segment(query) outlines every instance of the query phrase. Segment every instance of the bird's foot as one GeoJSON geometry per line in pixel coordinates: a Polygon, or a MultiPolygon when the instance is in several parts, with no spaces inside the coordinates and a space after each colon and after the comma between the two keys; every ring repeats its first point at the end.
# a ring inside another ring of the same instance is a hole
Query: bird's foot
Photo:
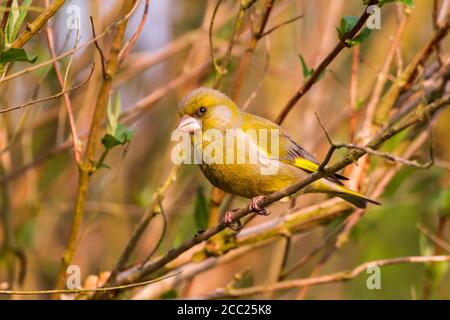
{"type": "Polygon", "coordinates": [[[270,213],[266,208],[262,207],[260,207],[258,203],[267,197],[265,196],[257,196],[253,198],[252,198],[250,203],[249,206],[249,210],[256,212],[259,215],[268,216],[270,213]]]}
{"type": "Polygon", "coordinates": [[[243,228],[242,224],[239,219],[235,220],[234,219],[233,211],[227,211],[224,216],[224,222],[227,226],[228,228],[237,233],[243,228]]]}

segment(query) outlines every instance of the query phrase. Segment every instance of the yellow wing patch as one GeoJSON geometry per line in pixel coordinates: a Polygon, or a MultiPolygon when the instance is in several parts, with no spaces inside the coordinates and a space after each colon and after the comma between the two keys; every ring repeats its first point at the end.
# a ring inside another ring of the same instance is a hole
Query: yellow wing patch
{"type": "Polygon", "coordinates": [[[303,158],[296,158],[295,161],[295,166],[304,170],[311,172],[316,172],[318,169],[318,165],[315,163],[303,158]]]}

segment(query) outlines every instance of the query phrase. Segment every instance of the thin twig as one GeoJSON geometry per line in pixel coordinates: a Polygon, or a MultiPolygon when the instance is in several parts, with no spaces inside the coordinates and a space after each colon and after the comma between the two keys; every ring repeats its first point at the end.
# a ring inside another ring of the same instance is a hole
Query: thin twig
{"type": "Polygon", "coordinates": [[[82,83],[74,86],[68,89],[64,89],[58,93],[53,95],[38,99],[30,101],[26,103],[17,106],[1,109],[0,110],[0,114],[9,112],[20,109],[36,104],[51,100],[58,98],[66,94],[83,87],[84,86],[89,83],[93,73],[95,65],[95,63],[93,63],[90,70],[89,74],[86,80],[82,83]]]}
{"type": "Polygon", "coordinates": [[[427,162],[422,164],[415,160],[403,159],[397,156],[390,154],[386,152],[379,151],[372,148],[351,143],[334,143],[331,139],[322,122],[316,112],[315,114],[321,127],[324,132],[329,143],[330,147],[323,161],[319,166],[319,171],[323,170],[324,168],[329,162],[335,150],[339,149],[344,148],[351,150],[358,150],[363,151],[367,154],[369,154],[384,158],[391,161],[401,163],[410,166],[422,169],[427,169],[431,167],[434,163],[433,152],[432,144],[430,144],[430,160],[427,162]]]}
{"type": "Polygon", "coordinates": [[[101,62],[102,70],[102,74],[105,75],[106,71],[106,59],[102,50],[98,42],[95,30],[95,27],[94,22],[92,16],[90,16],[90,20],[91,28],[93,39],[95,39],[94,44],[96,48],[99,53],[101,62]]]}
{"type": "Polygon", "coordinates": [[[262,75],[259,80],[258,83],[253,91],[249,96],[245,102],[243,104],[241,109],[245,111],[250,105],[252,101],[256,98],[259,92],[263,86],[269,67],[270,57],[270,42],[269,38],[265,38],[266,50],[266,54],[262,75]]]}
{"type": "Polygon", "coordinates": [[[34,35],[36,35],[45,24],[64,4],[67,0],[55,0],[48,6],[46,8],[33,22],[28,24],[24,33],[19,37],[15,41],[12,46],[14,48],[20,48],[24,46],[34,35]]]}
{"type": "Polygon", "coordinates": [[[117,276],[121,270],[122,271],[128,262],[139,241],[151,220],[157,215],[161,213],[161,203],[165,195],[169,188],[176,179],[179,168],[179,166],[174,166],[161,186],[152,197],[151,203],[139,222],[135,227],[132,234],[120,256],[116,264],[106,285],[116,284],[117,276]]]}
{"type": "Polygon", "coordinates": [[[304,15],[302,14],[295,17],[281,23],[273,27],[262,33],[261,38],[266,36],[270,34],[279,28],[280,28],[298,20],[304,17],[304,15]]]}
{"type": "Polygon", "coordinates": [[[222,1],[223,0],[217,0],[217,2],[214,8],[210,22],[208,33],[209,39],[210,57],[214,68],[216,72],[216,77],[220,77],[218,76],[226,73],[226,72],[218,63],[216,57],[215,59],[213,40],[213,28],[215,19],[222,1]]]}
{"type": "MultiPolygon", "coordinates": [[[[95,164],[94,159],[97,147],[100,141],[99,137],[102,124],[104,120],[110,93],[112,86],[113,78],[117,72],[119,65],[118,55],[119,55],[122,45],[128,20],[126,19],[120,19],[122,22],[118,27],[114,35],[108,61],[100,90],[97,99],[97,101],[93,116],[84,156],[79,166],[79,173],[78,186],[72,224],[70,234],[59,271],[55,289],[63,288],[67,268],[71,262],[74,256],[76,248],[78,235],[85,207],[85,203],[91,177],[95,170],[95,164]]],[[[127,0],[122,4],[121,15],[125,17],[134,9],[139,1],[127,0]]],[[[54,295],[55,299],[60,295],[54,295]]]]}
{"type": "Polygon", "coordinates": [[[143,261],[142,260],[141,266],[145,265],[151,258],[157,250],[161,245],[164,239],[165,233],[166,235],[167,223],[167,218],[164,212],[163,207],[161,202],[161,200],[159,204],[160,210],[160,216],[162,217],[163,225],[161,233],[159,238],[155,246],[154,247],[143,261]]]}
{"type": "MultiPolygon", "coordinates": [[[[76,126],[75,117],[73,111],[72,104],[68,92],[64,92],[66,88],[66,82],[62,74],[61,68],[57,60],[53,64],[57,79],[63,93],[62,94],[66,108],[67,114],[68,114],[69,124],[72,136],[74,157],[76,163],[80,163],[79,162],[81,158],[81,153],[78,134],[76,126]]],[[[51,57],[53,59],[57,56],[54,38],[54,34],[53,29],[49,24],[46,29],[47,41],[51,57]]],[[[77,45],[78,41],[78,33],[75,42],[74,49],[77,45]]],[[[46,7],[49,7],[49,0],[45,0],[46,7]]],[[[68,66],[67,70],[68,72],[69,68],[68,66]]]]}
{"type": "Polygon", "coordinates": [[[434,243],[448,253],[450,253],[450,244],[447,243],[442,239],[437,236],[430,230],[422,224],[421,223],[417,223],[416,226],[422,233],[434,243]]]}
{"type": "Polygon", "coordinates": [[[277,124],[281,124],[287,116],[292,109],[297,103],[309,90],[316,82],[324,71],[328,66],[337,56],[343,49],[347,47],[346,40],[353,39],[360,29],[363,27],[370,15],[367,9],[368,6],[375,5],[379,0],[370,0],[367,6],[354,27],[348,33],[343,36],[341,40],[325,58],[314,70],[313,74],[307,80],[288,101],[275,121],[277,124]]]}
{"type": "Polygon", "coordinates": [[[233,91],[232,92],[231,97],[234,101],[238,101],[242,87],[245,76],[249,70],[252,57],[257,45],[259,40],[261,39],[272,11],[274,4],[275,0],[266,0],[265,2],[264,11],[262,15],[261,21],[259,26],[255,32],[253,32],[252,37],[239,66],[234,81],[233,91]]]}
{"type": "Polygon", "coordinates": [[[34,290],[0,290],[0,295],[44,295],[75,294],[97,292],[107,292],[119,290],[128,289],[139,287],[165,280],[176,276],[180,274],[180,272],[175,272],[158,278],[131,284],[117,286],[96,288],[90,289],[68,289],[34,290]]]}
{"type": "Polygon", "coordinates": [[[105,36],[112,32],[116,28],[125,22],[127,22],[135,10],[139,1],[138,0],[128,14],[124,16],[124,17],[113,23],[109,26],[100,34],[96,37],[77,47],[73,49],[69,50],[64,53],[59,55],[53,59],[50,59],[41,63],[28,68],[23,69],[13,74],[6,76],[0,80],[0,85],[7,81],[15,78],[29,73],[37,70],[41,68],[49,65],[68,56],[72,55],[76,52],[94,43],[105,36]]]}
{"type": "Polygon", "coordinates": [[[140,36],[143,30],[148,17],[149,9],[149,0],[145,0],[145,2],[143,14],[138,27],[136,31],[130,39],[125,44],[119,55],[119,64],[121,65],[123,61],[129,54],[133,48],[140,36]]]}
{"type": "Polygon", "coordinates": [[[284,281],[269,285],[257,286],[239,289],[231,288],[224,288],[216,290],[216,292],[206,297],[210,299],[226,298],[247,296],[256,294],[299,288],[307,286],[349,281],[355,278],[359,275],[367,271],[371,267],[375,266],[380,267],[391,265],[420,263],[420,264],[432,262],[443,262],[450,261],[450,255],[444,255],[442,256],[416,256],[400,257],[391,259],[377,260],[364,263],[352,269],[317,277],[284,281]]]}

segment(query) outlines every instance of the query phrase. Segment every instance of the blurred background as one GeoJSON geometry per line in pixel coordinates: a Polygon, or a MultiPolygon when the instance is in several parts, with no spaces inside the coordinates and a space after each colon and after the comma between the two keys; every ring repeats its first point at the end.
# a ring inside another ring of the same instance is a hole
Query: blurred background
{"type": "MultiPolygon", "coordinates": [[[[109,168],[101,169],[92,176],[75,257],[72,263],[80,266],[82,279],[111,270],[125,246],[134,227],[173,167],[170,156],[174,143],[169,139],[179,120],[177,102],[193,88],[212,85],[216,76],[211,66],[208,31],[216,0],[151,0],[148,17],[138,41],[114,78],[114,89],[120,93],[123,114],[119,121],[135,131],[131,143],[112,149],[105,161],[109,168]]],[[[71,133],[62,97],[0,115],[1,183],[1,209],[3,213],[0,231],[0,282],[4,288],[11,287],[11,270],[14,269],[13,288],[31,289],[52,289],[69,234],[78,179],[78,172],[68,140],[71,133]]],[[[426,170],[404,166],[398,169],[382,190],[379,200],[382,206],[370,206],[339,248],[330,253],[330,244],[322,245],[314,255],[288,275],[287,279],[308,277],[325,260],[317,275],[345,270],[367,261],[397,257],[445,253],[419,230],[423,226],[448,242],[450,211],[450,110],[444,109],[432,124],[435,165],[426,170]]],[[[309,68],[317,66],[339,41],[336,30],[343,16],[360,16],[365,7],[360,0],[278,0],[266,26],[270,28],[299,15],[303,17],[274,31],[259,41],[236,102],[252,113],[274,120],[287,102],[305,80],[300,54],[309,68]]],[[[330,147],[314,113],[318,114],[334,141],[354,141],[362,128],[366,106],[407,7],[399,3],[385,5],[381,11],[381,29],[372,31],[368,39],[360,46],[343,50],[326,70],[323,76],[292,110],[282,125],[293,138],[319,159],[323,158],[330,147]],[[352,74],[357,77],[356,90],[351,88],[352,74]]],[[[240,286],[270,284],[280,278],[281,269],[295,265],[337,229],[354,209],[348,208],[331,217],[289,236],[289,248],[286,236],[275,236],[244,254],[220,263],[188,280],[144,298],[204,296],[233,282],[240,286]]],[[[450,279],[445,262],[425,265],[407,264],[384,267],[381,271],[381,289],[369,290],[366,285],[367,273],[351,281],[312,287],[302,294],[298,289],[254,296],[281,299],[419,299],[424,297],[442,299],[450,298],[450,279]]],[[[210,196],[211,186],[195,165],[183,165],[162,201],[167,229],[154,256],[159,256],[193,236],[204,223],[200,221],[210,196]]],[[[112,24],[119,14],[122,1],[111,0],[68,1],[50,21],[55,37],[55,47],[59,54],[92,39],[91,15],[97,34],[112,24]],[[79,10],[80,31],[67,29],[67,22],[74,10],[79,10]]],[[[70,93],[79,135],[88,132],[101,80],[100,56],[92,44],[59,61],[63,71],[70,66],[67,83],[71,86],[84,82],[95,59],[97,66],[88,84],[70,93]]],[[[388,87],[398,70],[405,67],[433,35],[433,1],[414,0],[415,8],[409,8],[406,22],[384,90],[388,87]]],[[[0,98],[1,109],[60,92],[54,68],[50,65],[2,84],[0,98]]],[[[236,71],[249,43],[251,25],[260,19],[264,1],[257,1],[245,17],[220,88],[225,93],[231,93],[236,71]]],[[[212,35],[215,55],[220,58],[225,52],[239,8],[238,1],[223,1],[216,16],[212,35]]],[[[249,223],[249,228],[327,200],[324,195],[305,195],[298,198],[295,203],[275,204],[270,217],[257,217],[249,223]]],[[[151,221],[132,258],[133,263],[141,262],[157,244],[163,230],[163,219],[158,215],[151,221]]],[[[357,184],[363,192],[370,194],[393,164],[383,160],[371,159],[368,171],[357,184]]],[[[27,51],[38,56],[37,64],[50,59],[46,35],[43,30],[26,45],[27,51]]],[[[131,37],[141,21],[145,3],[141,1],[127,28],[126,39],[131,37]]],[[[406,145],[422,131],[409,131],[407,135],[392,139],[384,148],[391,152],[405,139],[406,145]]],[[[32,21],[45,6],[45,2],[35,0],[25,21],[32,21]]],[[[237,208],[248,203],[246,199],[226,197],[222,207],[237,208]]],[[[427,162],[429,138],[413,155],[422,162],[427,162]]],[[[109,50],[111,34],[97,41],[104,52],[109,50]]],[[[17,62],[12,68],[12,73],[30,67],[26,62],[17,62]]],[[[450,44],[447,37],[442,41],[441,53],[448,56],[450,44]]],[[[340,159],[346,152],[339,150],[332,159],[340,159]]],[[[127,293],[127,297],[140,294],[138,288],[127,293]]],[[[353,167],[343,172],[351,177],[353,167]]]]}

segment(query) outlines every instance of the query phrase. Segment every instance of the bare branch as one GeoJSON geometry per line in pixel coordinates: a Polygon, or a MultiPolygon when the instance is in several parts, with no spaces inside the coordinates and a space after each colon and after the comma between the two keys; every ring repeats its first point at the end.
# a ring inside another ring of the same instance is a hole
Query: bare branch
{"type": "Polygon", "coordinates": [[[168,279],[178,275],[180,272],[175,272],[155,279],[124,285],[108,287],[104,287],[91,289],[64,289],[42,290],[0,290],[0,295],[22,295],[26,296],[33,295],[41,295],[78,294],[82,293],[103,292],[109,292],[119,290],[129,289],[147,285],[168,279]]]}
{"type": "MultiPolygon", "coordinates": [[[[328,55],[326,57],[315,69],[314,67],[314,72],[308,79],[297,91],[292,98],[288,101],[275,121],[276,123],[281,124],[292,109],[296,104],[309,90],[315,83],[319,78],[322,73],[328,66],[337,56],[343,49],[347,47],[345,41],[353,38],[364,25],[370,15],[366,7],[364,11],[358,21],[351,31],[347,33],[328,55]]],[[[375,5],[379,0],[370,0],[367,6],[375,5]]]]}
{"type": "Polygon", "coordinates": [[[291,23],[296,21],[304,17],[304,15],[302,14],[295,17],[281,23],[273,27],[266,31],[260,36],[261,38],[266,36],[273,32],[279,28],[280,28],[291,23]]]}
{"type": "Polygon", "coordinates": [[[421,223],[417,223],[416,226],[422,233],[434,243],[448,253],[450,253],[450,244],[447,243],[442,239],[437,236],[430,230],[422,224],[421,223]]]}
{"type": "Polygon", "coordinates": [[[299,288],[307,286],[349,281],[355,278],[359,275],[364,272],[370,267],[375,266],[379,267],[402,264],[420,264],[432,262],[441,262],[450,261],[450,255],[446,255],[442,256],[412,256],[395,258],[391,259],[377,260],[364,263],[352,269],[322,276],[302,279],[290,280],[279,282],[269,285],[265,285],[239,289],[229,288],[218,289],[215,293],[203,298],[215,299],[247,296],[257,294],[299,288]]]}
{"type": "Polygon", "coordinates": [[[90,21],[93,39],[95,39],[94,44],[96,48],[99,53],[101,62],[102,70],[102,71],[103,76],[106,72],[106,59],[102,50],[98,42],[95,30],[95,27],[94,22],[92,16],[90,16],[90,21]]]}
{"type": "Polygon", "coordinates": [[[95,67],[95,63],[93,63],[90,70],[89,74],[86,80],[82,83],[74,86],[68,89],[64,89],[58,93],[50,96],[31,101],[28,102],[17,106],[1,109],[0,110],[0,114],[17,110],[36,104],[55,99],[60,97],[66,94],[83,87],[87,84],[88,84],[92,76],[95,67]]]}

